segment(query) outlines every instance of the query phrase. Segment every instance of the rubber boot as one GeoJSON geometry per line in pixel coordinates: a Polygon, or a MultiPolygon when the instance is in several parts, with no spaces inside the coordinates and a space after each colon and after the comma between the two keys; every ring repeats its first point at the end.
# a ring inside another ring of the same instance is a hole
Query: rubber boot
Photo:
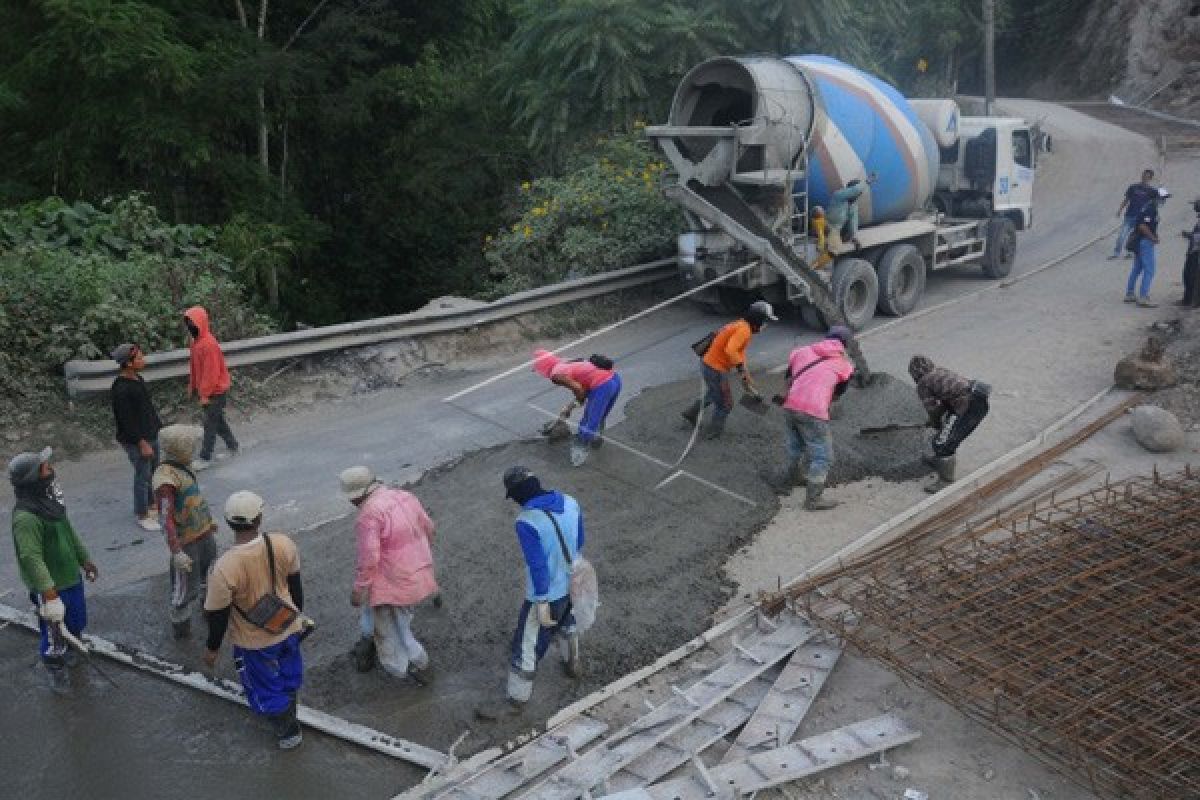
{"type": "Polygon", "coordinates": [[[955,479],[956,456],[949,456],[935,459],[936,478],[923,488],[928,493],[935,493],[950,485],[955,479]]]}
{"type": "Polygon", "coordinates": [[[176,622],[172,623],[173,637],[177,640],[189,639],[191,635],[191,621],[188,619],[180,622],[176,622]]]}
{"type": "Polygon", "coordinates": [[[52,692],[56,694],[67,694],[70,689],[70,682],[68,673],[65,664],[58,658],[54,664],[44,660],[43,664],[47,675],[48,684],[52,692]]]}
{"type": "Polygon", "coordinates": [[[407,668],[407,674],[410,679],[419,686],[423,687],[428,685],[433,681],[434,675],[434,670],[431,662],[427,662],[423,667],[410,662],[407,668]]]}
{"type": "Polygon", "coordinates": [[[570,460],[573,467],[580,467],[584,465],[588,459],[590,452],[590,446],[577,438],[572,441],[570,448],[570,460]]]}
{"type": "Polygon", "coordinates": [[[702,407],[701,401],[695,401],[689,408],[681,412],[682,418],[691,426],[695,426],[702,407]]]}
{"type": "Polygon", "coordinates": [[[803,467],[799,462],[789,464],[780,472],[766,480],[776,494],[783,496],[789,495],[794,487],[805,486],[807,482],[803,467]]]}
{"type": "Polygon", "coordinates": [[[823,497],[824,485],[824,481],[808,481],[806,488],[806,500],[804,506],[806,510],[814,511],[827,510],[833,509],[838,505],[838,501],[823,497]]]}
{"type": "Polygon", "coordinates": [[[361,636],[352,649],[352,659],[356,670],[361,673],[369,672],[375,667],[377,655],[376,646],[373,636],[361,636]]]}
{"type": "Polygon", "coordinates": [[[726,422],[725,417],[714,417],[706,430],[705,437],[708,440],[715,440],[720,438],[724,431],[726,422]]]}
{"type": "Polygon", "coordinates": [[[276,736],[278,748],[282,750],[290,750],[299,746],[302,742],[302,732],[297,719],[297,700],[293,694],[288,708],[284,712],[269,717],[276,736]]]}

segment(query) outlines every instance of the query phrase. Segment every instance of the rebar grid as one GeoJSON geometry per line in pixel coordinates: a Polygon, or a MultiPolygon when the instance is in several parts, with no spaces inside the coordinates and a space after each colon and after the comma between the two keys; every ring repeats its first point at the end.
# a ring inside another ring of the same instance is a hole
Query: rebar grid
{"type": "Polygon", "coordinates": [[[1154,798],[1195,797],[1200,783],[1200,472],[1187,469],[1176,474],[1111,483],[1020,515],[998,519],[935,543],[921,539],[858,563],[822,584],[807,600],[812,620],[930,689],[948,702],[1051,761],[1070,768],[1100,795],[1154,798]]]}

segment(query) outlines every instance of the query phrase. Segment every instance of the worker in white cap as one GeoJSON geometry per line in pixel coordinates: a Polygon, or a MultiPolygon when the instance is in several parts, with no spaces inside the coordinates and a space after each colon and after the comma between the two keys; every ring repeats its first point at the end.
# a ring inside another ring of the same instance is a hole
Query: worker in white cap
{"type": "Polygon", "coordinates": [[[251,491],[238,491],[229,497],[224,508],[225,520],[234,533],[234,545],[217,560],[209,580],[204,608],[209,631],[203,660],[210,669],[216,665],[221,645],[227,630],[233,645],[233,655],[250,710],[270,720],[280,749],[293,749],[303,741],[297,717],[297,693],[304,679],[300,642],[312,623],[301,616],[304,600],[297,547],[285,533],[260,533],[264,504],[263,499],[251,491]]]}
{"type": "MultiPolygon", "coordinates": [[[[438,598],[438,587],[434,574],[432,544],[435,525],[417,498],[407,491],[385,486],[368,466],[355,466],[340,472],[340,484],[343,495],[359,509],[355,523],[357,557],[351,604],[363,609],[362,634],[370,630],[381,667],[397,678],[410,678],[421,686],[432,678],[431,661],[425,649],[411,631],[416,607],[427,598],[438,598]]],[[[370,669],[369,649],[360,642],[355,649],[356,667],[370,669]]]]}
{"type": "Polygon", "coordinates": [[[61,693],[70,688],[66,668],[75,660],[63,632],[64,627],[78,639],[87,623],[87,610],[81,574],[90,581],[96,581],[98,571],[82,541],[68,520],[62,494],[51,465],[52,449],[48,447],[37,453],[22,452],[9,461],[8,474],[16,500],[11,516],[13,540],[18,569],[38,614],[40,637],[39,651],[53,691],[61,693]]]}
{"type": "Polygon", "coordinates": [[[728,374],[732,370],[739,374],[745,392],[757,397],[759,393],[746,367],[746,350],[753,336],[763,330],[767,322],[778,320],[771,305],[767,301],[760,300],[751,304],[740,318],[726,325],[692,346],[702,360],[702,375],[706,389],[703,399],[696,401],[680,415],[691,425],[696,425],[703,407],[714,405],[714,415],[706,435],[707,439],[717,439],[723,434],[727,417],[733,409],[733,399],[728,374]]]}

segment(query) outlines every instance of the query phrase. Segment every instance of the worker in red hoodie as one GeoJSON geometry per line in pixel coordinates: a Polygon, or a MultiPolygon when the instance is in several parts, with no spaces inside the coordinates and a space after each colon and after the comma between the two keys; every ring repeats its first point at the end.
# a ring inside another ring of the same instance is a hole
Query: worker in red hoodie
{"type": "Polygon", "coordinates": [[[193,461],[193,469],[202,469],[208,466],[212,460],[216,437],[220,435],[231,455],[237,454],[239,445],[225,418],[225,408],[231,380],[220,345],[210,330],[208,313],[202,306],[193,306],[184,312],[185,324],[191,337],[190,359],[189,394],[195,392],[204,411],[202,444],[198,458],[193,461]]]}

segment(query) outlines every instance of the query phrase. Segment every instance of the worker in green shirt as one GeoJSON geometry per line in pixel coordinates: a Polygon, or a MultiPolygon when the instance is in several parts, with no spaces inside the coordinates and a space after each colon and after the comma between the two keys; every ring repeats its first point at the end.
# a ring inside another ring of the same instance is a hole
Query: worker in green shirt
{"type": "Polygon", "coordinates": [[[85,547],[68,520],[54,472],[50,464],[52,450],[48,446],[39,453],[22,452],[9,461],[8,473],[16,499],[12,515],[12,530],[18,569],[39,615],[40,652],[52,689],[61,693],[70,688],[66,667],[74,662],[75,657],[62,633],[63,626],[77,638],[82,634],[87,622],[86,604],[81,573],[90,581],[96,581],[98,572],[85,547]]]}

